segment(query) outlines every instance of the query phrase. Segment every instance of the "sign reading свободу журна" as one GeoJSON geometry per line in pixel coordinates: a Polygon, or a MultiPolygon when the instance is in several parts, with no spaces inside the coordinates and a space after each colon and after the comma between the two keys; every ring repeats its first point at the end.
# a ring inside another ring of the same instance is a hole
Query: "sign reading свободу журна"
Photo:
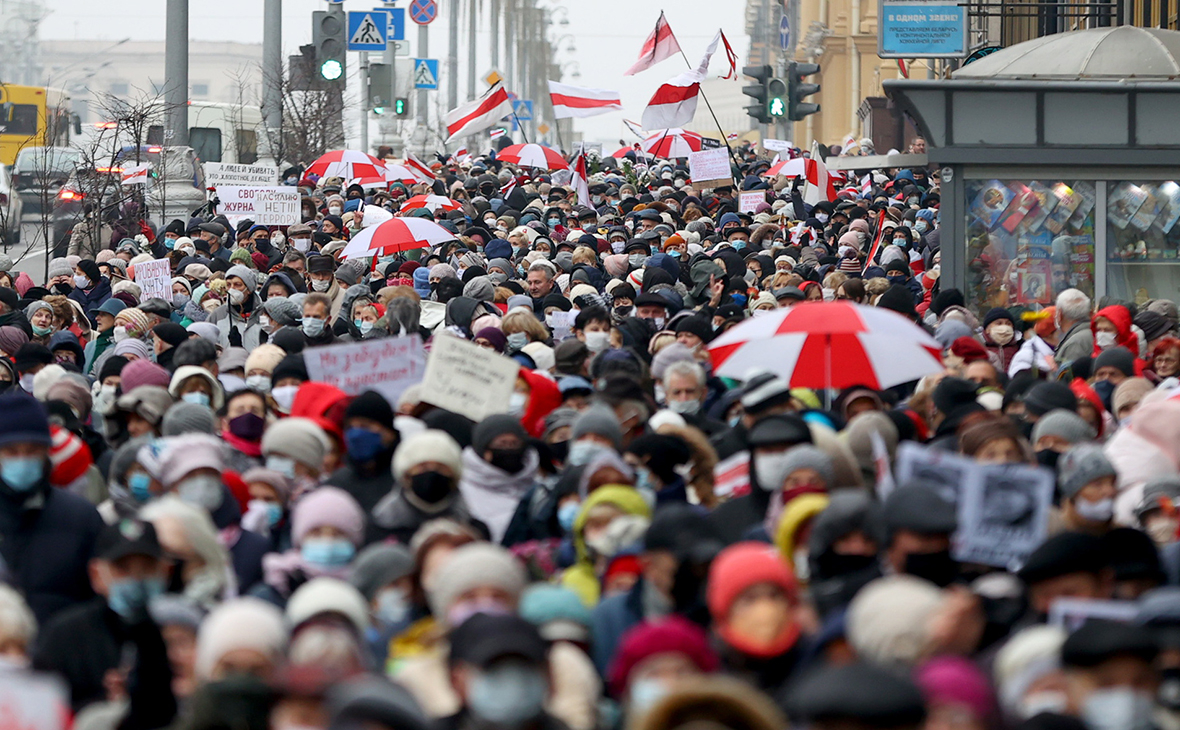
{"type": "Polygon", "coordinates": [[[964,57],[969,54],[968,39],[968,25],[966,8],[949,0],[879,0],[878,56],[885,58],[964,57]]]}
{"type": "Polygon", "coordinates": [[[234,224],[243,219],[250,218],[255,224],[268,225],[294,225],[301,221],[299,191],[296,187],[252,186],[222,186],[217,189],[217,196],[219,200],[218,212],[223,214],[234,224]]]}

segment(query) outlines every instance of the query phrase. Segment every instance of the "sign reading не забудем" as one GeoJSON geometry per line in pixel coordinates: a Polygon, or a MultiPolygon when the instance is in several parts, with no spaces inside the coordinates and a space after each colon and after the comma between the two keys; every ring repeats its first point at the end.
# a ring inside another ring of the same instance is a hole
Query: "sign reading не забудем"
{"type": "Polygon", "coordinates": [[[969,53],[968,42],[968,21],[965,7],[946,0],[880,0],[878,48],[878,55],[884,58],[963,57],[969,53]]]}

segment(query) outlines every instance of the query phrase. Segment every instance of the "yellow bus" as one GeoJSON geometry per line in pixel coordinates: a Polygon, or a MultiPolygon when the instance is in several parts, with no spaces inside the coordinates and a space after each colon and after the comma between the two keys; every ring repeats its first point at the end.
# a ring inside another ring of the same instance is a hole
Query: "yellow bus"
{"type": "Polygon", "coordinates": [[[13,165],[20,150],[27,147],[69,146],[72,116],[69,96],[64,90],[40,87],[0,84],[0,163],[9,166],[13,165]]]}

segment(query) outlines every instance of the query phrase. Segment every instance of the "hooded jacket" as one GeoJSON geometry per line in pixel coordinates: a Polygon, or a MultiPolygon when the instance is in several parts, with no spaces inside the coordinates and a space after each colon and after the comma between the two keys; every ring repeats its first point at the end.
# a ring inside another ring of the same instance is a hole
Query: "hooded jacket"
{"type": "Polygon", "coordinates": [[[1096,357],[1101,354],[1102,350],[1097,341],[1098,332],[1096,326],[1097,319],[1102,316],[1116,326],[1116,346],[1124,347],[1131,352],[1135,359],[1135,375],[1142,375],[1144,364],[1139,357],[1139,342],[1138,337],[1131,328],[1132,319],[1127,309],[1119,305],[1111,305],[1100,310],[1091,318],[1090,329],[1094,339],[1092,357],[1096,357]]]}

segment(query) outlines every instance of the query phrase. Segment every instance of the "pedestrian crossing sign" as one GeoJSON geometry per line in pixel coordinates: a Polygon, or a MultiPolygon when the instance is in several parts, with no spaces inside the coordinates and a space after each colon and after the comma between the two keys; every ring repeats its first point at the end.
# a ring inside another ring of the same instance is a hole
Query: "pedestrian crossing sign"
{"type": "Polygon", "coordinates": [[[438,59],[415,59],[413,80],[415,89],[438,89],[438,81],[439,63],[438,59]]]}
{"type": "Polygon", "coordinates": [[[348,16],[348,51],[386,51],[388,32],[390,23],[388,10],[370,10],[368,11],[349,11],[348,16]]]}

